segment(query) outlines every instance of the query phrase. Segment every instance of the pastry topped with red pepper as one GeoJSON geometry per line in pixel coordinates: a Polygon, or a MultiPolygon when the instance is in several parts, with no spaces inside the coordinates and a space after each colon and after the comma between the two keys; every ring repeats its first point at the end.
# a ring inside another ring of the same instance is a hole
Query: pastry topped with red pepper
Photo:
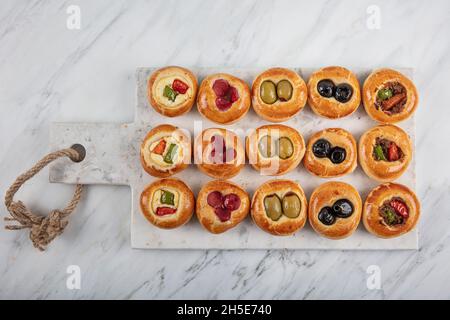
{"type": "Polygon", "coordinates": [[[361,137],[359,143],[359,159],[361,166],[366,174],[373,179],[384,182],[391,181],[398,178],[405,172],[408,167],[412,157],[412,145],[408,135],[404,130],[394,125],[378,125],[365,132],[361,137]]]}
{"type": "Polygon", "coordinates": [[[418,95],[416,87],[411,80],[399,72],[391,69],[379,69],[371,73],[365,81],[363,87],[363,103],[366,111],[374,120],[385,123],[395,123],[406,119],[414,113],[417,107],[418,101],[418,95]]]}
{"type": "Polygon", "coordinates": [[[414,192],[404,185],[393,183],[387,183],[378,186],[370,192],[364,204],[363,213],[363,222],[366,229],[374,235],[384,238],[396,237],[408,232],[416,226],[420,215],[420,204],[414,192]]]}
{"type": "Polygon", "coordinates": [[[216,123],[223,124],[232,124],[245,116],[251,105],[250,92],[248,85],[242,80],[234,76],[224,73],[209,75],[202,81],[197,98],[197,107],[199,112],[208,119],[216,123]]]}
{"type": "Polygon", "coordinates": [[[231,131],[219,128],[210,128],[205,130],[196,138],[194,148],[194,159],[197,166],[204,173],[212,177],[220,179],[228,179],[238,174],[245,164],[245,155],[243,146],[238,136],[231,131]]]}
{"type": "Polygon", "coordinates": [[[167,67],[157,70],[150,76],[148,84],[148,94],[150,103],[157,112],[168,117],[173,117],[181,115],[188,112],[192,107],[195,101],[197,92],[197,80],[194,74],[190,71],[184,68],[171,66],[173,67],[167,67]]]}
{"type": "Polygon", "coordinates": [[[158,180],[147,186],[141,194],[140,203],[141,210],[145,217],[154,225],[161,228],[169,229],[181,226],[190,220],[194,209],[194,195],[188,186],[180,180],[171,178],[158,180]]]}
{"type": "Polygon", "coordinates": [[[204,228],[210,232],[215,234],[222,233],[234,227],[242,221],[248,214],[250,207],[250,200],[248,194],[238,185],[229,181],[219,180],[215,180],[209,182],[202,187],[198,195],[196,205],[196,212],[198,219],[204,228]]]}
{"type": "Polygon", "coordinates": [[[163,124],[152,129],[146,136],[141,144],[140,155],[141,163],[145,171],[154,176],[159,177],[167,177],[183,170],[190,164],[191,156],[191,146],[190,137],[181,130],[171,125],[163,124]]]}

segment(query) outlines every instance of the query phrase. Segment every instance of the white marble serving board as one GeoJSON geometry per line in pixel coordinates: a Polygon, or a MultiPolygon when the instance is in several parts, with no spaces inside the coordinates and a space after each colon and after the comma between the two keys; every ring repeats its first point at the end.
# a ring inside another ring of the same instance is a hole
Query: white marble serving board
{"type": "MultiPolygon", "coordinates": [[[[235,130],[242,139],[248,129],[269,123],[258,117],[252,110],[237,123],[229,126],[220,126],[204,119],[197,111],[195,106],[189,114],[175,118],[168,118],[157,114],[148,103],[146,89],[148,77],[155,68],[140,68],[136,70],[137,92],[137,100],[135,108],[135,122],[123,124],[101,123],[53,123],[51,129],[51,150],[69,147],[76,142],[86,147],[86,159],[78,164],[66,159],[52,164],[50,168],[50,181],[68,183],[129,185],[132,193],[131,218],[131,244],[132,248],[153,249],[313,249],[380,249],[385,250],[418,249],[418,233],[417,229],[403,236],[392,239],[379,239],[368,233],[361,224],[356,232],[347,239],[331,240],[318,236],[308,224],[293,236],[278,237],[267,234],[252,223],[250,216],[238,226],[221,235],[214,235],[204,230],[194,216],[187,225],[171,230],[162,230],[151,225],[140,212],[139,203],[140,194],[146,185],[155,180],[142,169],[139,158],[139,150],[142,139],[151,128],[162,123],[168,123],[190,130],[192,139],[203,129],[210,127],[224,127],[230,130],[235,130]]],[[[311,134],[319,130],[330,127],[340,127],[350,131],[358,140],[363,132],[376,124],[365,112],[362,106],[352,115],[342,119],[334,120],[325,119],[315,116],[307,105],[296,117],[283,123],[297,129],[307,141],[311,134]]],[[[336,179],[323,179],[310,175],[301,164],[292,172],[281,177],[294,180],[300,183],[304,189],[308,198],[315,187],[329,180],[345,181],[355,186],[364,200],[369,191],[378,184],[367,177],[359,166],[352,174],[336,179]]],[[[251,195],[258,186],[273,177],[259,175],[250,165],[246,165],[239,175],[231,180],[243,186],[251,195]]],[[[242,78],[250,85],[253,79],[262,69],[198,68],[191,68],[201,81],[205,75],[217,72],[227,72],[242,78]]],[[[190,185],[196,195],[202,185],[211,179],[196,169],[194,164],[176,176],[190,185]]],[[[415,155],[410,166],[398,182],[407,185],[415,191],[415,155]]],[[[399,124],[410,136],[415,144],[415,121],[413,117],[399,124]]],[[[371,70],[366,69],[352,70],[358,75],[361,85],[371,70]]],[[[314,69],[293,68],[306,80],[314,69]]],[[[412,69],[397,69],[408,76],[412,78],[412,69]]],[[[123,108],[132,108],[132,101],[130,105],[123,108]]]]}

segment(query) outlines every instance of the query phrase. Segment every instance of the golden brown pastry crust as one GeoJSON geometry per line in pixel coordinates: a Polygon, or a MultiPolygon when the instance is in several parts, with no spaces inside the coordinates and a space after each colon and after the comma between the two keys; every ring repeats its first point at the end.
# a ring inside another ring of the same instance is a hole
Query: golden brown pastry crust
{"type": "Polygon", "coordinates": [[[413,82],[408,78],[399,72],[391,69],[383,68],[374,71],[368,76],[363,85],[362,94],[364,107],[369,116],[375,120],[384,123],[395,123],[406,119],[413,114],[417,107],[419,98],[417,90],[413,82]],[[399,82],[406,90],[407,100],[403,110],[396,114],[388,115],[383,111],[376,108],[375,103],[378,91],[384,84],[389,82],[399,82]]]}
{"type": "Polygon", "coordinates": [[[405,171],[407,169],[412,157],[412,145],[407,133],[397,126],[387,124],[385,125],[379,125],[370,129],[362,135],[359,141],[359,163],[366,174],[377,181],[386,182],[394,180],[400,177],[405,171]],[[390,162],[382,160],[378,161],[374,159],[373,152],[376,141],[378,137],[390,140],[396,144],[402,151],[403,155],[399,160],[390,162]]]}
{"type": "Polygon", "coordinates": [[[141,211],[147,220],[157,227],[165,229],[170,229],[178,227],[188,222],[193,214],[195,202],[194,196],[190,188],[185,183],[180,180],[171,178],[165,178],[163,179],[157,180],[147,186],[141,194],[140,203],[141,211]],[[176,190],[179,195],[177,211],[171,215],[158,216],[152,208],[153,198],[155,192],[160,189],[167,189],[170,191],[176,190]]]}
{"type": "Polygon", "coordinates": [[[311,225],[314,230],[321,235],[331,239],[340,239],[348,237],[355,231],[359,224],[361,218],[362,206],[362,200],[357,190],[352,186],[346,183],[334,181],[331,181],[323,184],[316,188],[311,195],[308,212],[308,218],[311,225]],[[331,207],[335,201],[342,199],[346,199],[353,203],[354,210],[353,214],[347,218],[342,218],[336,217],[335,223],[331,225],[325,225],[317,218],[321,209],[327,206],[331,207]]]}
{"type": "Polygon", "coordinates": [[[206,118],[218,124],[231,124],[236,122],[246,115],[251,105],[250,90],[246,82],[232,75],[224,73],[218,73],[206,77],[201,83],[197,98],[197,107],[199,112],[206,118]],[[216,95],[212,88],[214,83],[218,79],[225,79],[229,84],[237,89],[239,94],[239,99],[233,103],[231,107],[226,111],[222,111],[218,109],[215,102],[216,98],[216,95]]]}
{"type": "Polygon", "coordinates": [[[292,70],[284,68],[271,68],[258,75],[252,85],[252,106],[256,113],[261,117],[266,120],[274,122],[280,122],[285,121],[291,118],[301,110],[305,106],[307,98],[307,88],[305,82],[298,73],[292,70]],[[260,92],[261,85],[265,80],[270,80],[276,84],[282,80],[288,80],[291,84],[293,88],[291,100],[283,101],[278,100],[272,104],[267,104],[261,99],[260,92]]]}
{"type": "Polygon", "coordinates": [[[221,180],[213,180],[204,185],[199,192],[196,203],[196,214],[199,221],[205,229],[214,234],[222,233],[234,227],[246,218],[249,212],[250,206],[250,200],[248,195],[244,189],[238,185],[229,181],[221,180]],[[209,193],[214,191],[218,191],[221,192],[223,196],[233,193],[239,196],[241,201],[239,209],[231,211],[231,217],[228,221],[222,222],[214,212],[214,208],[207,203],[207,197],[209,193]]]}
{"type": "Polygon", "coordinates": [[[245,155],[244,148],[238,136],[232,132],[228,130],[220,128],[210,128],[202,131],[195,140],[194,147],[194,161],[199,169],[201,171],[211,177],[219,179],[227,179],[236,176],[244,166],[245,162],[245,155]],[[223,163],[213,163],[210,157],[212,149],[214,145],[211,141],[211,138],[215,135],[219,135],[225,138],[225,145],[229,148],[234,148],[236,152],[236,157],[231,161],[223,163]]]}
{"type": "Polygon", "coordinates": [[[140,157],[141,163],[145,171],[151,175],[157,177],[168,177],[185,169],[191,163],[191,142],[189,137],[176,127],[168,124],[162,124],[152,129],[146,136],[141,144],[140,151],[140,157]],[[150,146],[162,138],[169,136],[178,141],[178,146],[181,147],[180,151],[181,153],[178,158],[179,160],[172,165],[162,166],[160,165],[151,158],[151,153],[150,146]]]}
{"type": "Polygon", "coordinates": [[[276,180],[270,180],[261,185],[255,192],[252,199],[251,214],[253,220],[258,227],[271,234],[279,236],[284,236],[292,234],[304,227],[307,217],[307,200],[303,190],[299,184],[293,181],[284,179],[278,179],[276,180]],[[295,218],[289,218],[283,215],[276,221],[274,221],[267,216],[264,205],[264,200],[267,195],[277,194],[281,200],[287,193],[293,193],[297,195],[301,202],[300,214],[295,218]]]}
{"type": "Polygon", "coordinates": [[[254,169],[265,175],[269,175],[276,176],[284,174],[295,169],[301,161],[305,153],[305,143],[301,134],[296,130],[287,126],[279,124],[273,125],[264,125],[251,132],[246,138],[246,153],[250,163],[254,169]],[[282,159],[277,156],[274,156],[270,158],[265,158],[260,154],[258,146],[260,139],[267,135],[272,135],[273,133],[275,137],[288,137],[291,141],[293,145],[293,152],[292,156],[286,159],[282,159]]]}
{"type": "Polygon", "coordinates": [[[188,69],[176,66],[170,66],[155,70],[149,78],[147,91],[150,104],[157,112],[165,116],[174,117],[184,114],[190,111],[195,102],[198,88],[197,80],[194,74],[188,69]],[[175,101],[175,105],[172,105],[165,100],[158,85],[159,81],[166,78],[171,79],[179,77],[184,82],[188,82],[189,89],[184,95],[180,95],[179,100],[183,96],[186,100],[175,101]]]}
{"type": "Polygon", "coordinates": [[[315,133],[309,139],[303,163],[306,169],[313,174],[319,177],[325,178],[330,177],[339,177],[345,175],[354,171],[357,165],[357,146],[354,138],[349,131],[339,128],[329,128],[315,133]],[[346,151],[346,158],[341,164],[334,164],[327,158],[319,158],[315,156],[312,150],[313,143],[322,138],[328,140],[333,147],[338,146],[344,148],[346,151]]]}
{"type": "Polygon", "coordinates": [[[362,221],[365,227],[370,233],[382,238],[390,238],[399,236],[408,232],[416,226],[420,216],[420,203],[414,192],[407,187],[403,185],[395,183],[386,183],[378,186],[369,193],[364,204],[362,221]],[[385,223],[379,212],[379,208],[385,201],[393,198],[394,197],[401,197],[409,210],[409,216],[404,224],[390,226],[385,223]]]}
{"type": "Polygon", "coordinates": [[[318,70],[311,74],[308,83],[308,103],[313,111],[315,113],[320,116],[331,119],[341,118],[349,115],[355,112],[360,104],[361,100],[360,86],[357,78],[353,72],[345,68],[337,66],[330,66],[318,70]],[[352,86],[353,90],[352,96],[348,102],[342,103],[338,101],[333,97],[327,98],[320,95],[317,89],[318,82],[325,79],[330,79],[337,85],[342,83],[346,83],[352,86]]]}

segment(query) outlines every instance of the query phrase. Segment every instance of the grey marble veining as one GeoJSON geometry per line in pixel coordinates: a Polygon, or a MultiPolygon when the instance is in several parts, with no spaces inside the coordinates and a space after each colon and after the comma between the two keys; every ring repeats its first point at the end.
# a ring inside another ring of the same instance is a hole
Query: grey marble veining
{"type": "MultiPolygon", "coordinates": [[[[265,67],[275,65],[312,67],[339,64],[351,69],[358,67],[372,68],[384,66],[413,68],[421,99],[416,118],[417,191],[422,203],[423,214],[419,226],[420,249],[416,251],[300,251],[278,250],[222,251],[213,250],[173,251],[131,250],[130,245],[130,189],[123,186],[89,186],[80,206],[71,218],[67,230],[42,254],[31,246],[26,232],[0,232],[0,298],[285,298],[289,299],[346,298],[450,298],[450,273],[447,266],[450,255],[450,170],[446,162],[450,155],[445,139],[450,135],[450,112],[446,105],[450,93],[446,86],[450,72],[449,46],[450,4],[446,1],[316,1],[312,3],[296,1],[101,1],[2,1],[0,8],[0,162],[1,174],[0,189],[3,194],[16,176],[49,151],[50,124],[54,122],[98,122],[119,123],[132,121],[135,92],[134,71],[136,67],[174,64],[204,67],[265,67]],[[81,30],[68,30],[66,7],[72,4],[80,5],[82,21],[81,30]],[[79,265],[82,275],[81,290],[68,290],[66,286],[68,265],[79,265]],[[379,265],[381,272],[381,289],[369,290],[366,285],[369,265],[379,265]],[[368,5],[377,5],[381,11],[381,28],[373,30],[366,27],[368,5]]],[[[48,184],[48,170],[31,180],[17,196],[40,212],[65,205],[74,190],[72,185],[48,184]]]]}

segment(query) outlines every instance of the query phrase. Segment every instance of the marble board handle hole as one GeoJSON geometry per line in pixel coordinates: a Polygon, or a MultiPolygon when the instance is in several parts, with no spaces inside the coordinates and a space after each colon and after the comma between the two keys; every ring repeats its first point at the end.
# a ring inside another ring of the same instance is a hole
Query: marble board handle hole
{"type": "Polygon", "coordinates": [[[78,153],[78,157],[75,159],[71,158],[72,161],[75,162],[79,162],[83,161],[86,155],[86,150],[84,146],[80,144],[73,144],[70,148],[74,150],[78,153]]]}

